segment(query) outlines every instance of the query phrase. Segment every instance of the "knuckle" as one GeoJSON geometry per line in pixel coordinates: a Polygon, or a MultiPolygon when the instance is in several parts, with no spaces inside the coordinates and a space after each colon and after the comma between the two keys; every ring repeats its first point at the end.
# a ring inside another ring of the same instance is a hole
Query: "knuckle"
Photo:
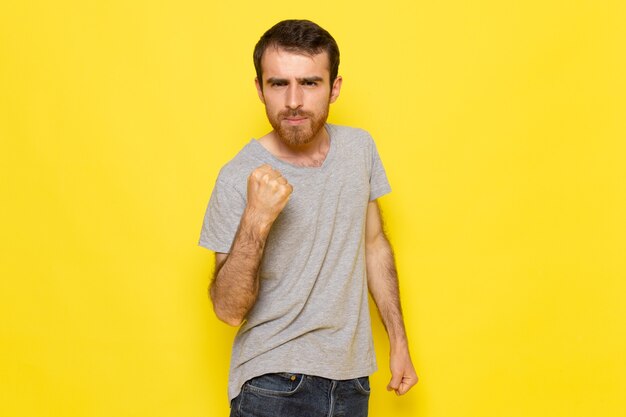
{"type": "Polygon", "coordinates": [[[265,171],[259,167],[252,171],[251,175],[249,176],[255,179],[259,179],[263,175],[263,171],[265,171]]]}
{"type": "Polygon", "coordinates": [[[272,170],[272,169],[269,165],[265,164],[262,165],[258,167],[253,170],[252,174],[259,175],[260,175],[267,172],[272,170]]]}

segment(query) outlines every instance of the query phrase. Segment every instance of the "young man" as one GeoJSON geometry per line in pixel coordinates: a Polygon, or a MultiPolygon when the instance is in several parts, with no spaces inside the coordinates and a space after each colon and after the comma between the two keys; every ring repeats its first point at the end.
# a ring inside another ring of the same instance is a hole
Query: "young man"
{"type": "Polygon", "coordinates": [[[326,123],[329,107],[339,96],[342,80],[338,75],[339,51],[336,42],[328,32],[312,22],[304,20],[288,20],[279,23],[265,33],[255,47],[256,88],[274,130],[257,140],[252,140],[220,171],[205,216],[199,244],[216,252],[216,266],[210,292],[216,316],[230,325],[241,326],[234,341],[228,390],[232,416],[324,416],[335,415],[366,416],[369,396],[368,376],[376,370],[368,306],[368,289],[372,295],[389,336],[392,379],[387,388],[401,395],[407,392],[418,380],[410,358],[400,304],[396,271],[392,250],[383,230],[377,198],[391,191],[373,140],[366,131],[326,123]]]}

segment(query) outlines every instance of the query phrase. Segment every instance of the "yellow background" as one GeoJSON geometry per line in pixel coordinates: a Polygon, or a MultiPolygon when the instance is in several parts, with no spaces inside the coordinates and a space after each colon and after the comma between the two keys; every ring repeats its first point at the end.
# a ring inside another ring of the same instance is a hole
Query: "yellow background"
{"type": "Polygon", "coordinates": [[[371,416],[445,417],[626,416],[626,154],[625,7],[622,1],[486,1],[285,1],[233,3],[222,1],[58,1],[6,1],[0,7],[0,183],[2,192],[0,266],[0,415],[8,417],[227,416],[226,386],[232,330],[215,319],[206,295],[213,254],[196,246],[204,211],[219,168],[251,138],[265,134],[269,128],[253,85],[252,47],[264,30],[283,18],[310,18],[330,30],[342,50],[343,92],[331,109],[330,122],[364,127],[374,135],[394,191],[381,202],[397,257],[407,326],[420,382],[408,396],[397,398],[383,390],[389,378],[386,336],[376,317],[375,340],[380,369],[372,378],[371,416]]]}

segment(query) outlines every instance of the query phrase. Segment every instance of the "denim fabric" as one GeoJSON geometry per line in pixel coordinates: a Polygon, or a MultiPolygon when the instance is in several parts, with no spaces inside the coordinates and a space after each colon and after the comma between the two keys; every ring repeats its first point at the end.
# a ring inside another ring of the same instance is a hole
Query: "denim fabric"
{"type": "Polygon", "coordinates": [[[320,377],[300,374],[282,373],[274,373],[260,376],[247,381],[243,386],[239,395],[231,401],[231,417],[366,417],[368,413],[368,405],[370,389],[368,377],[345,380],[333,380],[320,377]]]}

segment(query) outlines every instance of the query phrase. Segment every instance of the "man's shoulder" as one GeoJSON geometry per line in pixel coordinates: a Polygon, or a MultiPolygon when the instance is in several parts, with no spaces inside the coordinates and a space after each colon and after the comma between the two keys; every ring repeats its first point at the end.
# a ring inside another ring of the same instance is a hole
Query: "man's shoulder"
{"type": "Polygon", "coordinates": [[[328,124],[328,128],[331,136],[331,140],[335,140],[337,144],[348,152],[352,152],[359,149],[370,150],[372,149],[374,142],[370,133],[366,130],[361,128],[341,125],[328,124]]]}
{"type": "Polygon", "coordinates": [[[357,127],[342,125],[332,124],[328,123],[327,126],[332,135],[344,139],[367,139],[371,140],[371,135],[367,130],[357,127]]]}
{"type": "Polygon", "coordinates": [[[255,139],[251,139],[238,153],[222,166],[219,173],[218,179],[225,182],[234,182],[243,176],[247,177],[251,169],[256,167],[262,164],[259,158],[258,151],[256,148],[257,144],[255,139]]]}

